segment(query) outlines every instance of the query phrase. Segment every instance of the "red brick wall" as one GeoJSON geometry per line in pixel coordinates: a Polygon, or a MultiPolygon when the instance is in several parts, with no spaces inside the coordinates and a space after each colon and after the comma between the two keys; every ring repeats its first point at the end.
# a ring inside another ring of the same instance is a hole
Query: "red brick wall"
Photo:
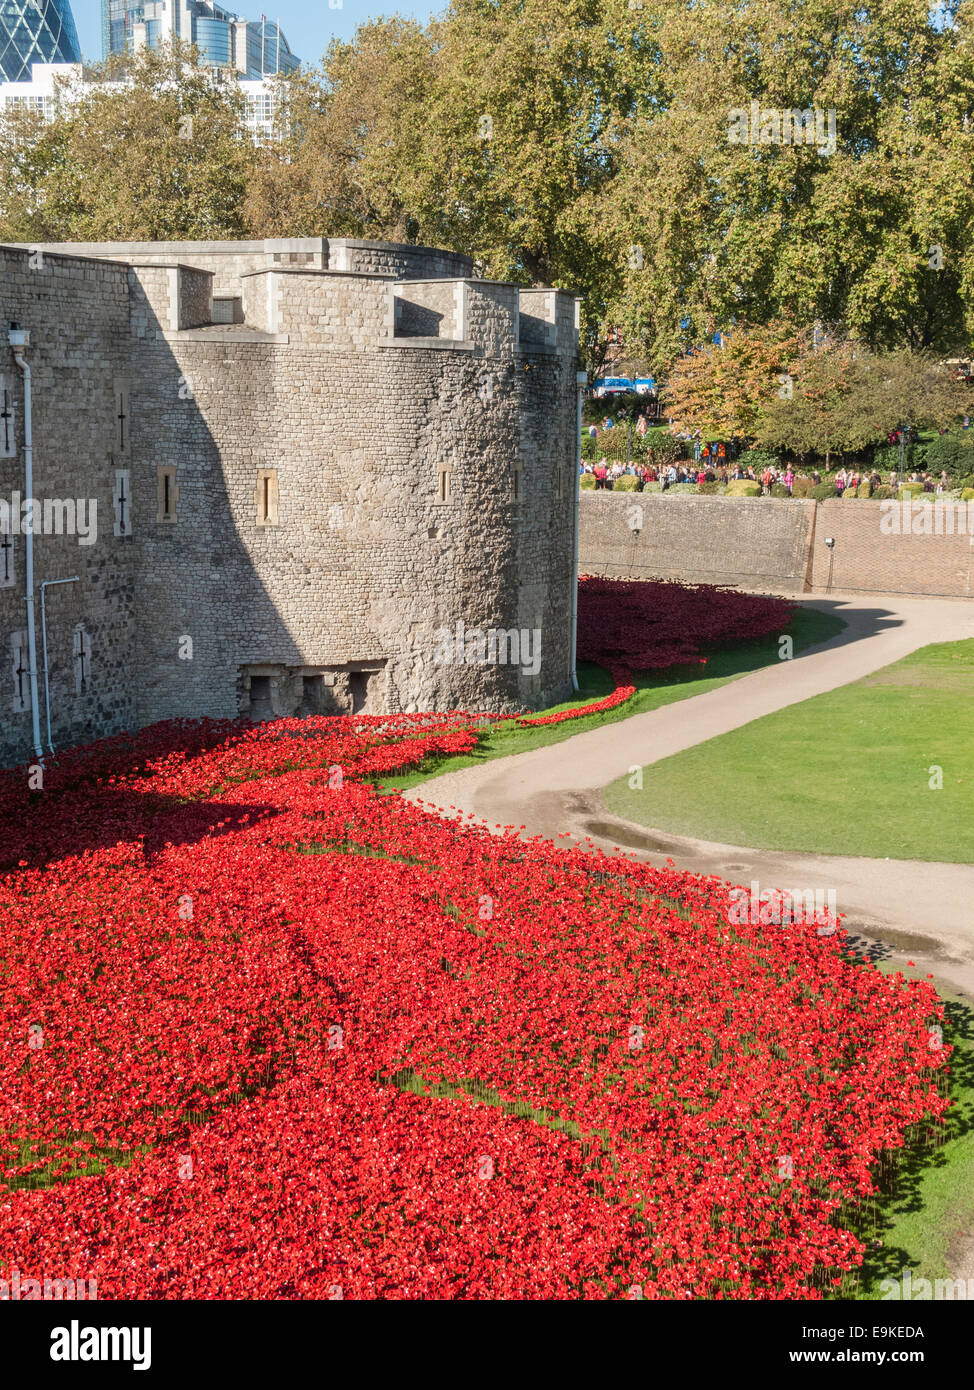
{"type": "MultiPolygon", "coordinates": [[[[889,513],[880,502],[852,499],[844,501],[827,501],[819,504],[811,556],[811,582],[813,591],[854,590],[865,592],[918,594],[973,597],[974,548],[971,534],[914,534],[915,520],[910,520],[908,534],[904,534],[902,511],[896,516],[901,534],[885,534],[880,524],[889,513]],[[831,537],[836,541],[831,556],[824,538],[831,537]]],[[[955,510],[955,527],[959,518],[955,510]]]]}

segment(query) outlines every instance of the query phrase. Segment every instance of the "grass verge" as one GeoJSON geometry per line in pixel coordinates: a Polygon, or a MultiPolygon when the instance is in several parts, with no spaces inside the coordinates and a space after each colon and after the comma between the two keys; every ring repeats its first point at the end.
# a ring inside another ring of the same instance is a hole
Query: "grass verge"
{"type": "Polygon", "coordinates": [[[928,646],[861,680],[767,716],[645,768],[637,791],[623,778],[609,785],[603,797],[609,811],[629,821],[666,832],[762,849],[934,861],[974,863],[974,823],[970,811],[974,779],[974,748],[966,734],[974,692],[974,639],[928,646]]]}

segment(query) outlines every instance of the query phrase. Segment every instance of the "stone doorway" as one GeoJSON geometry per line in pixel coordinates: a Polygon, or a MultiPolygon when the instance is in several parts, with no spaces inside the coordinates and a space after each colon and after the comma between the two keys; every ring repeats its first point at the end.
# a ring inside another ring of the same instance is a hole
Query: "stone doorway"
{"type": "Polygon", "coordinates": [[[250,717],[253,722],[263,722],[273,719],[274,715],[272,706],[271,685],[271,679],[269,675],[251,675],[250,680],[250,717]]]}
{"type": "Polygon", "coordinates": [[[364,670],[352,670],[349,674],[349,690],[351,702],[351,713],[355,714],[363,711],[368,703],[369,691],[369,681],[376,672],[364,670]]]}

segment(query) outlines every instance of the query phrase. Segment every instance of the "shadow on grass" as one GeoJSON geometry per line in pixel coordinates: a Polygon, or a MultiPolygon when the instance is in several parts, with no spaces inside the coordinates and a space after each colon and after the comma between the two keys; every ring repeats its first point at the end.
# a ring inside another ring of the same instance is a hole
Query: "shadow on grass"
{"type": "MultiPolygon", "coordinates": [[[[875,1299],[877,1286],[885,1279],[898,1281],[905,1270],[915,1270],[924,1257],[886,1239],[900,1218],[924,1212],[923,1186],[933,1170],[942,1172],[948,1184],[960,1194],[970,1186],[965,1171],[968,1158],[949,1152],[950,1143],[974,1132],[974,1009],[957,999],[944,1001],[944,1038],[954,1049],[950,1059],[950,1072],[941,1091],[955,1102],[942,1124],[924,1123],[912,1126],[903,1148],[883,1153],[877,1178],[878,1195],[842,1212],[842,1223],[866,1244],[862,1267],[844,1278],[842,1288],[827,1296],[842,1299],[875,1299]]],[[[864,953],[873,963],[888,954],[882,947],[864,953]]]]}

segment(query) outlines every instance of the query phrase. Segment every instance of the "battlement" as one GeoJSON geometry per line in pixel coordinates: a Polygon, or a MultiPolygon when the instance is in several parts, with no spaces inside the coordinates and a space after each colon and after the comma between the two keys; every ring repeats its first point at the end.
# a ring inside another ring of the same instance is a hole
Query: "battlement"
{"type": "Polygon", "coordinates": [[[402,278],[475,276],[474,263],[469,256],[430,247],[343,238],[281,238],[260,240],[219,241],[55,243],[19,244],[23,249],[143,265],[173,265],[181,263],[213,271],[215,297],[240,296],[242,276],[255,271],[277,269],[330,270],[402,278]]]}
{"type": "Polygon", "coordinates": [[[577,352],[579,311],[573,295],[554,289],[529,289],[476,276],[471,257],[433,248],[349,239],[298,238],[261,241],[50,244],[21,248],[48,256],[106,260],[129,266],[133,335],[140,339],[229,325],[285,343],[363,350],[379,347],[451,349],[504,358],[522,352],[577,352]]]}

